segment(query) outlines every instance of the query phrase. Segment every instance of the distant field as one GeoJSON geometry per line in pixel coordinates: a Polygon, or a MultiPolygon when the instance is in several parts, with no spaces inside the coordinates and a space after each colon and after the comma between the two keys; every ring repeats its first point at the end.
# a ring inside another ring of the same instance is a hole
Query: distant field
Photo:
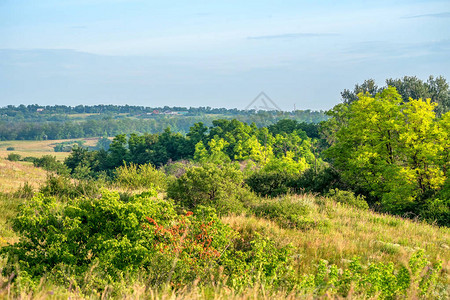
{"type": "Polygon", "coordinates": [[[85,146],[95,146],[97,143],[99,138],[82,138],[78,139],[70,139],[56,140],[34,141],[0,141],[0,158],[5,158],[11,153],[17,153],[23,157],[30,156],[37,157],[41,157],[45,155],[51,155],[55,156],[59,160],[63,160],[71,153],[67,152],[54,152],[54,148],[56,144],[64,142],[73,141],[85,141],[85,146]],[[15,149],[11,151],[5,150],[9,147],[13,147],[15,149]]]}
{"type": "Polygon", "coordinates": [[[97,115],[97,116],[101,114],[97,113],[80,113],[78,114],[68,114],[64,116],[67,116],[69,118],[81,118],[83,119],[88,117],[91,116],[97,115]]]}

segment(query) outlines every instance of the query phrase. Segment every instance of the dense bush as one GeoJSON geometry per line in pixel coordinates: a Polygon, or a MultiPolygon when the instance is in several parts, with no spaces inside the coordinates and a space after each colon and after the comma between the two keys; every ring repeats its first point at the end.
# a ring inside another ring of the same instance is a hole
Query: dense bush
{"type": "Polygon", "coordinates": [[[442,226],[450,226],[450,198],[433,198],[435,199],[430,199],[425,202],[421,209],[419,213],[422,218],[431,224],[434,224],[442,226]]]}
{"type": "Polygon", "coordinates": [[[315,193],[326,194],[330,189],[341,188],[345,187],[341,180],[337,171],[330,167],[319,166],[317,169],[313,167],[307,169],[301,173],[297,173],[287,172],[280,170],[276,172],[266,172],[264,169],[260,171],[252,172],[245,180],[249,187],[256,193],[261,196],[267,196],[274,197],[285,194],[290,193],[310,192],[315,193]]]}
{"type": "Polygon", "coordinates": [[[57,160],[55,156],[47,155],[45,155],[40,158],[38,158],[34,159],[33,163],[35,167],[40,167],[44,169],[44,170],[57,172],[59,174],[68,174],[69,172],[66,166],[62,163],[57,160]]]}
{"type": "Polygon", "coordinates": [[[16,148],[9,146],[11,147],[7,147],[6,150],[9,151],[14,151],[15,149],[16,148]]]}
{"type": "Polygon", "coordinates": [[[284,172],[269,172],[259,171],[255,172],[246,178],[245,182],[254,192],[261,196],[267,196],[274,197],[288,193],[293,193],[301,191],[296,187],[296,182],[300,176],[300,174],[291,174],[284,172]]]}
{"type": "Polygon", "coordinates": [[[354,192],[348,191],[344,191],[337,189],[333,189],[329,191],[328,196],[330,197],[337,202],[343,203],[344,204],[362,209],[368,209],[369,207],[367,202],[366,201],[364,196],[362,195],[355,196],[354,192]]]}
{"type": "Polygon", "coordinates": [[[55,196],[59,198],[70,199],[83,196],[88,197],[93,197],[98,195],[100,186],[99,183],[94,181],[80,180],[75,181],[67,177],[63,176],[49,175],[46,180],[45,184],[40,187],[40,191],[43,195],[48,196],[55,196]]]}
{"type": "Polygon", "coordinates": [[[322,167],[315,168],[313,167],[306,170],[302,174],[296,181],[296,185],[302,188],[306,192],[311,192],[316,193],[325,194],[331,189],[340,188],[341,190],[344,186],[341,180],[339,174],[336,170],[329,166],[328,167],[320,166],[322,167]]]}
{"type": "Polygon", "coordinates": [[[210,163],[205,164],[187,169],[185,174],[169,184],[167,191],[168,197],[173,199],[182,206],[188,208],[193,208],[199,205],[209,205],[215,207],[221,213],[239,213],[244,210],[244,206],[247,202],[252,200],[254,197],[244,186],[242,173],[235,165],[227,164],[220,166],[210,163]]]}
{"type": "Polygon", "coordinates": [[[118,271],[136,270],[141,266],[145,265],[152,256],[149,243],[152,239],[153,232],[141,229],[146,216],[152,216],[159,222],[166,222],[173,219],[176,214],[173,208],[169,203],[152,199],[136,197],[125,203],[120,200],[119,194],[102,190],[102,196],[98,198],[80,198],[64,204],[57,202],[55,198],[39,195],[24,204],[21,209],[13,224],[14,230],[21,234],[21,241],[5,248],[1,251],[9,255],[10,265],[12,269],[16,259],[26,274],[32,278],[37,278],[45,273],[59,270],[63,267],[72,269],[75,274],[80,274],[88,270],[94,262],[101,265],[100,269],[114,277],[119,275],[118,271]]]}
{"type": "Polygon", "coordinates": [[[36,157],[27,156],[27,157],[22,158],[22,161],[34,163],[34,162],[36,159],[36,157]]]}
{"type": "Polygon", "coordinates": [[[281,226],[287,228],[293,228],[306,229],[306,224],[307,216],[310,210],[310,205],[307,203],[297,198],[289,196],[273,199],[269,199],[253,206],[252,211],[258,216],[263,217],[274,220],[281,226]]]}
{"type": "Polygon", "coordinates": [[[116,168],[115,172],[115,182],[119,184],[120,186],[133,189],[140,188],[156,188],[160,190],[166,186],[166,177],[163,172],[158,170],[150,164],[137,165],[132,163],[116,168]]]}
{"type": "Polygon", "coordinates": [[[219,220],[211,207],[197,206],[193,212],[178,214],[171,202],[157,199],[146,193],[122,199],[118,193],[101,190],[101,197],[89,198],[80,198],[63,203],[59,202],[53,197],[47,197],[41,194],[23,204],[18,215],[13,222],[13,229],[20,234],[19,242],[2,248],[0,252],[8,261],[3,273],[8,275],[15,272],[21,282],[37,283],[44,275],[51,281],[66,284],[77,282],[95,290],[103,289],[105,285],[113,284],[126,276],[133,278],[145,276],[147,282],[154,286],[170,284],[174,287],[180,287],[197,279],[201,279],[203,284],[210,282],[221,282],[236,288],[245,288],[259,283],[275,287],[292,285],[293,268],[291,255],[292,247],[278,247],[274,242],[255,234],[255,238],[248,240],[249,246],[244,248],[240,247],[237,233],[219,220]]]}
{"type": "Polygon", "coordinates": [[[7,160],[12,161],[20,161],[21,157],[21,155],[14,153],[10,153],[9,155],[8,153],[7,160]]]}

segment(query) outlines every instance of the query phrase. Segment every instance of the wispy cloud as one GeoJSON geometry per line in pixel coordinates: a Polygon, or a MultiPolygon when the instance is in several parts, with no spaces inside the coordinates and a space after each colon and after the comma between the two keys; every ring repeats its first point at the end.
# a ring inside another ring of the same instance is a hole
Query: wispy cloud
{"type": "Polygon", "coordinates": [[[261,39],[290,39],[297,38],[318,37],[324,37],[337,36],[340,34],[332,33],[290,33],[286,34],[272,35],[254,36],[250,36],[246,39],[254,40],[261,39]]]}
{"type": "Polygon", "coordinates": [[[413,18],[450,18],[450,12],[444,12],[440,13],[424,14],[423,14],[411,16],[406,16],[402,18],[408,19],[413,18]]]}

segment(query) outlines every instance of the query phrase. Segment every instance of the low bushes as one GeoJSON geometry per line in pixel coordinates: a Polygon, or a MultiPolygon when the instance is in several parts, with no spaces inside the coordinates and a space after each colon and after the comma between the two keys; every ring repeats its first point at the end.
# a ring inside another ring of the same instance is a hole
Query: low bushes
{"type": "Polygon", "coordinates": [[[255,238],[247,241],[250,246],[245,248],[240,247],[238,234],[219,220],[213,209],[199,205],[193,212],[178,213],[171,202],[157,199],[146,193],[122,199],[118,193],[101,190],[101,197],[89,198],[80,198],[63,203],[41,194],[23,204],[18,215],[13,221],[13,229],[20,234],[19,242],[2,248],[0,254],[8,260],[3,272],[5,275],[16,274],[20,282],[35,286],[45,275],[50,281],[68,285],[77,282],[83,289],[101,290],[106,286],[119,282],[124,278],[145,278],[146,282],[154,286],[169,284],[174,287],[180,287],[201,278],[203,284],[210,282],[221,282],[238,289],[262,283],[275,287],[285,287],[292,282],[293,271],[291,257],[292,247],[279,247],[273,242],[255,233],[255,238]]]}
{"type": "Polygon", "coordinates": [[[359,195],[355,196],[354,192],[348,191],[344,191],[337,189],[333,189],[329,191],[328,196],[334,200],[334,201],[339,202],[344,204],[362,209],[368,209],[369,207],[363,195],[359,195]]]}
{"type": "Polygon", "coordinates": [[[21,155],[14,153],[10,153],[9,155],[8,153],[7,160],[12,161],[20,161],[21,159],[21,155]]]}
{"type": "Polygon", "coordinates": [[[57,172],[59,174],[65,175],[69,174],[69,171],[67,167],[62,163],[58,161],[57,161],[55,156],[47,155],[45,155],[40,158],[35,158],[33,161],[34,166],[43,168],[44,170],[57,172]]]}
{"type": "Polygon", "coordinates": [[[419,250],[411,255],[407,266],[401,266],[397,267],[392,263],[382,263],[384,262],[372,263],[365,266],[361,264],[360,260],[357,256],[350,260],[348,268],[340,269],[335,265],[329,265],[327,261],[321,260],[318,265],[314,274],[304,275],[300,281],[299,287],[307,293],[312,293],[316,295],[326,295],[329,297],[347,297],[351,294],[364,296],[364,298],[391,299],[395,299],[401,296],[405,296],[410,292],[409,296],[414,298],[418,294],[423,297],[429,295],[429,292],[435,287],[437,278],[442,268],[441,260],[434,264],[430,263],[426,257],[423,250],[419,250]]]}
{"type": "Polygon", "coordinates": [[[84,196],[85,197],[94,197],[98,195],[100,186],[98,182],[93,181],[81,180],[76,181],[64,176],[49,175],[45,184],[41,186],[40,191],[43,195],[48,196],[55,196],[59,198],[66,199],[71,199],[84,196]]]}
{"type": "Polygon", "coordinates": [[[121,166],[115,169],[115,182],[122,186],[130,189],[145,188],[156,188],[161,191],[166,185],[166,177],[164,173],[158,170],[150,164],[137,165],[132,163],[121,166]]]}

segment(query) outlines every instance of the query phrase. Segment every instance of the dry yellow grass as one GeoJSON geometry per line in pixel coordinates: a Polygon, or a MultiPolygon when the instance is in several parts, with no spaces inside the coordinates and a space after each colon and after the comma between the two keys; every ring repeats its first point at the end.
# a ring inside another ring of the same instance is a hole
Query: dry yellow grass
{"type": "Polygon", "coordinates": [[[85,141],[85,146],[95,146],[97,143],[99,138],[83,138],[81,139],[70,139],[56,140],[34,141],[4,141],[0,142],[0,158],[5,158],[11,153],[17,153],[23,157],[30,156],[37,157],[41,157],[45,155],[51,155],[55,156],[58,160],[62,161],[71,153],[67,152],[54,152],[54,148],[56,144],[64,142],[79,140],[85,141]],[[10,151],[5,150],[9,147],[12,147],[16,150],[10,151]]]}
{"type": "Polygon", "coordinates": [[[418,248],[423,248],[432,261],[439,259],[443,260],[443,269],[445,274],[450,274],[450,228],[441,228],[424,223],[377,213],[367,210],[362,210],[346,206],[324,198],[307,195],[302,196],[289,196],[295,201],[305,202],[311,209],[307,217],[323,225],[308,230],[288,229],[282,228],[274,222],[266,219],[249,216],[232,216],[224,217],[223,221],[235,229],[244,232],[263,232],[282,244],[292,243],[298,250],[297,257],[302,269],[312,271],[315,262],[321,259],[325,259],[341,267],[345,267],[348,260],[355,256],[360,256],[363,263],[378,261],[392,261],[398,263],[406,263],[412,251],[418,248]]]}
{"type": "Polygon", "coordinates": [[[27,183],[35,189],[37,189],[46,179],[47,175],[47,171],[43,170],[44,169],[34,167],[32,163],[26,162],[14,162],[3,159],[0,159],[0,193],[9,193],[15,191],[26,183],[27,183]]]}

